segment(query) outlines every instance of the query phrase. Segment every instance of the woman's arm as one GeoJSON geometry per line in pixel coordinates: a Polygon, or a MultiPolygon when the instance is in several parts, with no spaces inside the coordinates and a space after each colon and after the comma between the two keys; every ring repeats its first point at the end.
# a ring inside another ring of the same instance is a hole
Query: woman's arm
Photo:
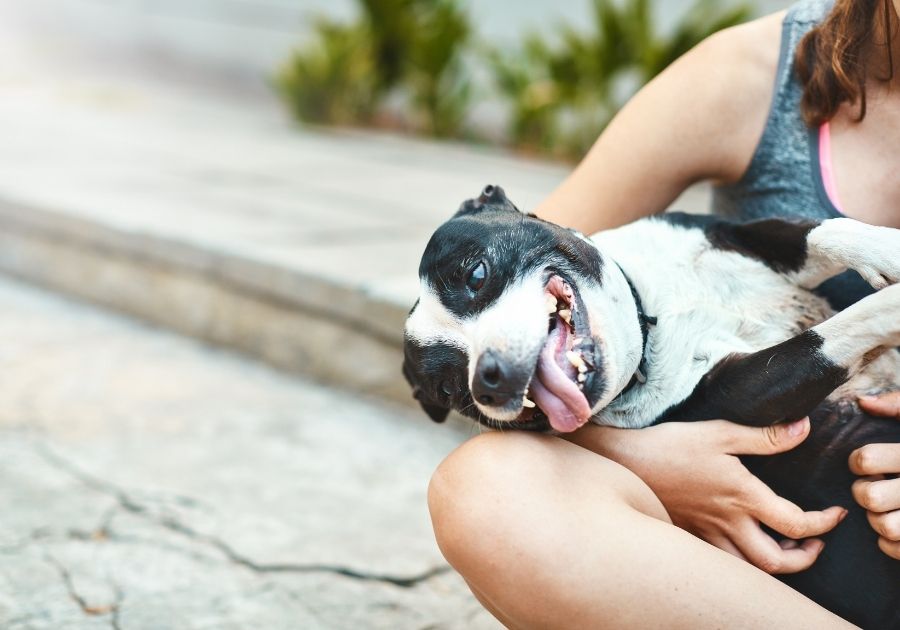
{"type": "MultiPolygon", "coordinates": [[[[850,456],[849,465],[853,473],[863,477],[853,484],[853,495],[857,502],[867,510],[869,522],[879,535],[879,547],[888,555],[900,561],[900,444],[868,444],[854,451],[850,456]]],[[[860,404],[864,410],[873,415],[894,417],[900,420],[900,391],[878,397],[860,397],[860,404]]]]}
{"type": "MultiPolygon", "coordinates": [[[[737,181],[746,170],[763,130],[771,101],[777,64],[783,12],[715,34],[684,56],[640,91],[617,116],[576,169],[536,210],[540,217],[590,233],[663,211],[686,187],[700,180],[737,181]]],[[[667,424],[636,431],[589,426],[574,434],[572,440],[633,470],[659,495],[675,524],[770,572],[795,572],[809,567],[824,547],[815,537],[833,528],[846,514],[842,508],[807,513],[776,495],[744,467],[735,455],[777,453],[794,447],[805,439],[809,424],[789,426],[800,430],[792,434],[786,426],[757,429],[721,422],[702,422],[686,424],[667,424]],[[759,528],[763,522],[788,538],[778,544],[759,528]],[[808,538],[801,546],[791,541],[808,538]]]]}
{"type": "Polygon", "coordinates": [[[535,210],[538,216],[589,234],[662,211],[690,185],[701,180],[737,181],[746,169],[764,128],[772,95],[777,64],[783,12],[717,33],[683,56],[641,90],[614,119],[570,176],[535,210]]]}

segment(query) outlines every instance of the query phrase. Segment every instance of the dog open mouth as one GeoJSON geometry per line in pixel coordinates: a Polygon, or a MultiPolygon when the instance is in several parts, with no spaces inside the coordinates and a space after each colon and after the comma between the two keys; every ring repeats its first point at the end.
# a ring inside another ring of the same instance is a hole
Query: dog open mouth
{"type": "Polygon", "coordinates": [[[571,432],[585,424],[591,416],[591,408],[585,392],[590,390],[597,362],[595,344],[590,335],[590,330],[584,306],[569,282],[559,275],[552,275],[545,286],[546,307],[549,318],[549,330],[524,401],[526,409],[535,405],[548,419],[552,428],[560,432],[571,432]]]}

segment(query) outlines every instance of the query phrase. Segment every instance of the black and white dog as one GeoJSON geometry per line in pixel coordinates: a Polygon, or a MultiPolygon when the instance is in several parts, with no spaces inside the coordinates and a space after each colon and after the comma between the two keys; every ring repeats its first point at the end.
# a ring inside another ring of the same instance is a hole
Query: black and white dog
{"type": "Polygon", "coordinates": [[[739,224],[715,217],[662,214],[588,237],[519,211],[497,186],[487,186],[477,199],[469,200],[430,238],[419,268],[421,294],[406,323],[404,373],[426,413],[440,423],[453,408],[489,427],[570,432],[589,422],[636,429],[660,422],[722,418],[749,425],[765,425],[811,416],[812,434],[799,448],[779,456],[743,458],[748,467],[779,494],[812,511],[840,504],[851,513],[826,539],[826,549],[810,570],[782,579],[816,601],[854,623],[873,628],[900,628],[900,563],[881,553],[863,510],[852,499],[848,455],[866,442],[900,442],[900,422],[866,416],[855,403],[856,395],[900,388],[900,284],[900,230],[871,226],[846,218],[801,222],[772,219],[739,224]],[[855,270],[879,291],[837,313],[811,289],[847,269],[855,270]]]}

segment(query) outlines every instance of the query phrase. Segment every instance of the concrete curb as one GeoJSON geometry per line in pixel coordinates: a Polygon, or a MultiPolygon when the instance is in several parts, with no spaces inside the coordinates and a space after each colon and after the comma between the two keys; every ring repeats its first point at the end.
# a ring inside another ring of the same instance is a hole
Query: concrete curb
{"type": "Polygon", "coordinates": [[[142,319],[160,326],[239,351],[279,368],[347,389],[409,404],[413,402],[399,371],[402,359],[402,326],[408,308],[329,280],[231,254],[206,250],[175,240],[142,233],[133,233],[40,208],[0,199],[0,270],[8,274],[142,319]]]}

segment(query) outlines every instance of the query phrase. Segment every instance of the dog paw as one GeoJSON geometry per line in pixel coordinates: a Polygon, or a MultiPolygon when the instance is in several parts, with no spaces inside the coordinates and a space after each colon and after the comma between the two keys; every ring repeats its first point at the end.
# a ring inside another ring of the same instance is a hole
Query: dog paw
{"type": "Polygon", "coordinates": [[[864,225],[856,234],[854,246],[848,252],[848,267],[857,271],[874,289],[879,290],[900,282],[900,230],[886,227],[864,225]]]}
{"type": "Polygon", "coordinates": [[[890,276],[871,267],[866,267],[856,270],[875,290],[880,290],[898,282],[897,277],[895,276],[890,276]]]}

